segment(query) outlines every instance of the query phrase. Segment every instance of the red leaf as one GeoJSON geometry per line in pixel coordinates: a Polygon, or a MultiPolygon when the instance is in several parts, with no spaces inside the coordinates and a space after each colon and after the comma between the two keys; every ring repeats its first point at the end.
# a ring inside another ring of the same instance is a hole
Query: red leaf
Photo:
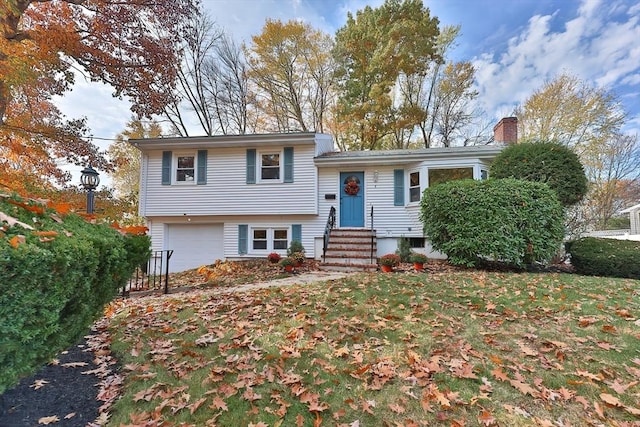
{"type": "Polygon", "coordinates": [[[489,426],[494,425],[496,421],[495,419],[489,411],[484,410],[478,418],[479,423],[485,426],[489,426]]]}

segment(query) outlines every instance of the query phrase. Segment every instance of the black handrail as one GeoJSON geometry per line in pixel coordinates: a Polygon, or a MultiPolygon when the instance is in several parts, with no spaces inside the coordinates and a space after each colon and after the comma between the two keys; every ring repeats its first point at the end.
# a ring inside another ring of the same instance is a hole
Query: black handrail
{"type": "Polygon", "coordinates": [[[331,231],[335,226],[336,216],[336,211],[335,207],[331,206],[329,214],[325,228],[323,242],[323,262],[327,261],[326,260],[326,251],[328,247],[329,240],[331,231]]]}
{"type": "Polygon", "coordinates": [[[370,212],[370,221],[371,239],[371,243],[370,256],[371,264],[374,264],[374,253],[373,255],[374,249],[374,209],[373,205],[371,205],[370,212]]]}
{"type": "Polygon", "coordinates": [[[123,298],[131,291],[135,290],[164,288],[164,293],[167,294],[169,290],[169,262],[174,250],[163,250],[161,251],[153,251],[152,255],[147,263],[136,268],[135,277],[131,277],[128,284],[128,290],[126,283],[123,287],[122,294],[123,298]]]}

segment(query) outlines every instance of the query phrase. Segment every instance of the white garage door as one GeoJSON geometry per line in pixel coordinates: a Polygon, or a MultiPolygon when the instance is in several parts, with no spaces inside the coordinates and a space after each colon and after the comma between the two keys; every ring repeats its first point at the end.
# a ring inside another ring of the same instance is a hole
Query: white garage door
{"type": "Polygon", "coordinates": [[[214,263],[216,259],[224,259],[223,248],[223,224],[168,224],[165,248],[170,249],[174,251],[170,259],[169,268],[170,272],[175,272],[187,270],[214,263]]]}

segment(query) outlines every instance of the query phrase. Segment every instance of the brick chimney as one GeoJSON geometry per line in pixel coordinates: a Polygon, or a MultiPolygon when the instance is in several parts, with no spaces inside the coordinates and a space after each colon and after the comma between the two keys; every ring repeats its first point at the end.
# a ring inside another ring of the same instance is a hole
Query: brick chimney
{"type": "Polygon", "coordinates": [[[517,130],[517,117],[505,117],[500,120],[493,128],[494,134],[494,142],[502,144],[516,144],[518,139],[517,130]]]}

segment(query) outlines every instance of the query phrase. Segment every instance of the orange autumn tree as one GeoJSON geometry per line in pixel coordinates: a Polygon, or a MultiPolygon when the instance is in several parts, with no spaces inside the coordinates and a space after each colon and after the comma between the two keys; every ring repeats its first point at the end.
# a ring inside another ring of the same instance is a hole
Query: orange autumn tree
{"type": "Polygon", "coordinates": [[[166,64],[180,62],[178,39],[199,12],[199,0],[40,0],[1,0],[0,6],[0,185],[15,190],[28,192],[30,188],[47,186],[50,181],[64,183],[71,177],[60,168],[60,161],[76,164],[92,163],[98,169],[108,170],[110,166],[98,148],[87,138],[88,132],[84,119],[67,119],[52,102],[53,96],[61,96],[72,89],[76,75],[73,70],[79,70],[90,79],[112,85],[115,96],[126,97],[131,101],[133,112],[140,116],[149,116],[159,111],[170,100],[175,71],[166,64]]]}

